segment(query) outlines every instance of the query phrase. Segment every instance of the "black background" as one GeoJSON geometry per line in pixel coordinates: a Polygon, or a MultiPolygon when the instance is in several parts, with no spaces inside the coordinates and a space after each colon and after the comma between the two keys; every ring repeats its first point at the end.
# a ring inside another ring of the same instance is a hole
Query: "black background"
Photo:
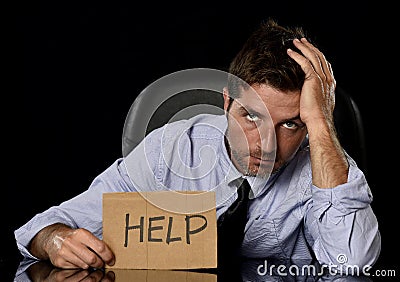
{"type": "Polygon", "coordinates": [[[11,40],[4,43],[9,46],[12,64],[3,78],[10,87],[3,88],[3,125],[4,156],[2,170],[6,180],[3,190],[2,219],[0,259],[5,262],[12,258],[19,259],[13,232],[37,213],[70,198],[87,189],[93,179],[121,155],[121,138],[125,117],[135,97],[152,82],[163,76],[183,69],[204,67],[224,70],[249,34],[261,20],[273,17],[283,25],[302,25],[331,62],[338,85],[352,95],[362,114],[367,140],[367,175],[374,197],[372,206],[378,218],[382,235],[382,251],[377,267],[381,269],[398,269],[398,260],[395,256],[395,249],[398,245],[395,238],[398,210],[396,199],[398,185],[394,182],[398,166],[390,161],[395,158],[398,126],[395,100],[398,79],[393,79],[396,71],[393,59],[396,55],[395,34],[391,34],[392,22],[389,13],[393,8],[385,4],[334,2],[325,4],[306,2],[269,1],[236,3],[199,2],[167,3],[103,2],[38,1],[21,4],[15,10],[14,32],[11,40]]]}

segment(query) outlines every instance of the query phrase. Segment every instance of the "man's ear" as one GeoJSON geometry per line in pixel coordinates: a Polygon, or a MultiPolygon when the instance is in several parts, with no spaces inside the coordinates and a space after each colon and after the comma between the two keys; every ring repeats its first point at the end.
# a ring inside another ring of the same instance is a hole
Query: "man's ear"
{"type": "Polygon", "coordinates": [[[232,99],[229,95],[228,88],[226,87],[224,87],[223,90],[224,107],[225,114],[227,112],[228,112],[230,105],[232,101],[230,100],[232,99]]]}

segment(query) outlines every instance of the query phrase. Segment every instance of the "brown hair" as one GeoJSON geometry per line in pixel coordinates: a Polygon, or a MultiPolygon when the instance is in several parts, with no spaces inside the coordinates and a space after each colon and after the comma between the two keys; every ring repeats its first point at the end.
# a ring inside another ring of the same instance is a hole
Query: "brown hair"
{"type": "Polygon", "coordinates": [[[273,19],[269,19],[261,23],[259,27],[253,32],[247,40],[242,48],[232,61],[229,68],[228,87],[229,94],[232,99],[240,97],[240,87],[248,88],[248,85],[261,84],[266,84],[282,91],[289,91],[300,90],[304,82],[305,75],[299,64],[289,57],[286,51],[289,48],[299,52],[293,44],[292,39],[306,37],[305,33],[301,27],[288,28],[281,26],[273,19]],[[241,82],[237,77],[243,80],[241,82]]]}

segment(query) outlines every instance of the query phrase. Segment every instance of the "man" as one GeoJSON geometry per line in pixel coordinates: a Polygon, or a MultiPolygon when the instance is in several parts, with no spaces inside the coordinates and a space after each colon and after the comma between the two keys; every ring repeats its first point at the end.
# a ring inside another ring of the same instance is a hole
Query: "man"
{"type": "Polygon", "coordinates": [[[102,240],[102,217],[101,208],[102,194],[108,192],[123,192],[166,189],[205,190],[215,189],[217,197],[217,217],[221,217],[238,196],[236,192],[236,182],[245,177],[251,185],[244,236],[240,251],[242,256],[249,257],[304,258],[314,257],[322,264],[343,264],[362,266],[375,264],[380,251],[380,237],[377,220],[371,208],[372,195],[364,175],[340,145],[336,135],[333,120],[336,82],[330,64],[319,50],[305,38],[304,32],[299,28],[290,29],[282,27],[270,19],[253,33],[230,65],[228,85],[223,89],[225,115],[216,116],[204,114],[154,130],[125,158],[119,159],[95,179],[88,190],[74,198],[37,215],[15,232],[18,247],[23,255],[37,259],[48,259],[56,266],[63,268],[75,268],[102,267],[106,264],[113,265],[116,259],[112,251],[102,240]],[[213,149],[204,153],[203,148],[213,149]]]}

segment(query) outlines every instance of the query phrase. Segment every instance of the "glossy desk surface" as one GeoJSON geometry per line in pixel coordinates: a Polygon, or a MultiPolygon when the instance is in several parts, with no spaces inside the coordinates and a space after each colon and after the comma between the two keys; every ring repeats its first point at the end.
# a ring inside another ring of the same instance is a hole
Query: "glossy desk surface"
{"type": "Polygon", "coordinates": [[[357,274],[353,269],[353,272],[347,272],[351,275],[340,275],[328,269],[322,269],[318,264],[307,262],[288,263],[284,261],[273,261],[266,259],[259,259],[255,260],[247,260],[239,262],[229,262],[223,263],[220,267],[213,269],[183,270],[146,270],[124,269],[102,269],[80,270],[79,269],[67,270],[56,268],[46,261],[21,260],[17,266],[3,261],[0,264],[0,281],[67,281],[71,282],[78,281],[144,281],[148,282],[157,281],[192,282],[241,281],[379,281],[372,277],[364,275],[361,270],[357,274]]]}

